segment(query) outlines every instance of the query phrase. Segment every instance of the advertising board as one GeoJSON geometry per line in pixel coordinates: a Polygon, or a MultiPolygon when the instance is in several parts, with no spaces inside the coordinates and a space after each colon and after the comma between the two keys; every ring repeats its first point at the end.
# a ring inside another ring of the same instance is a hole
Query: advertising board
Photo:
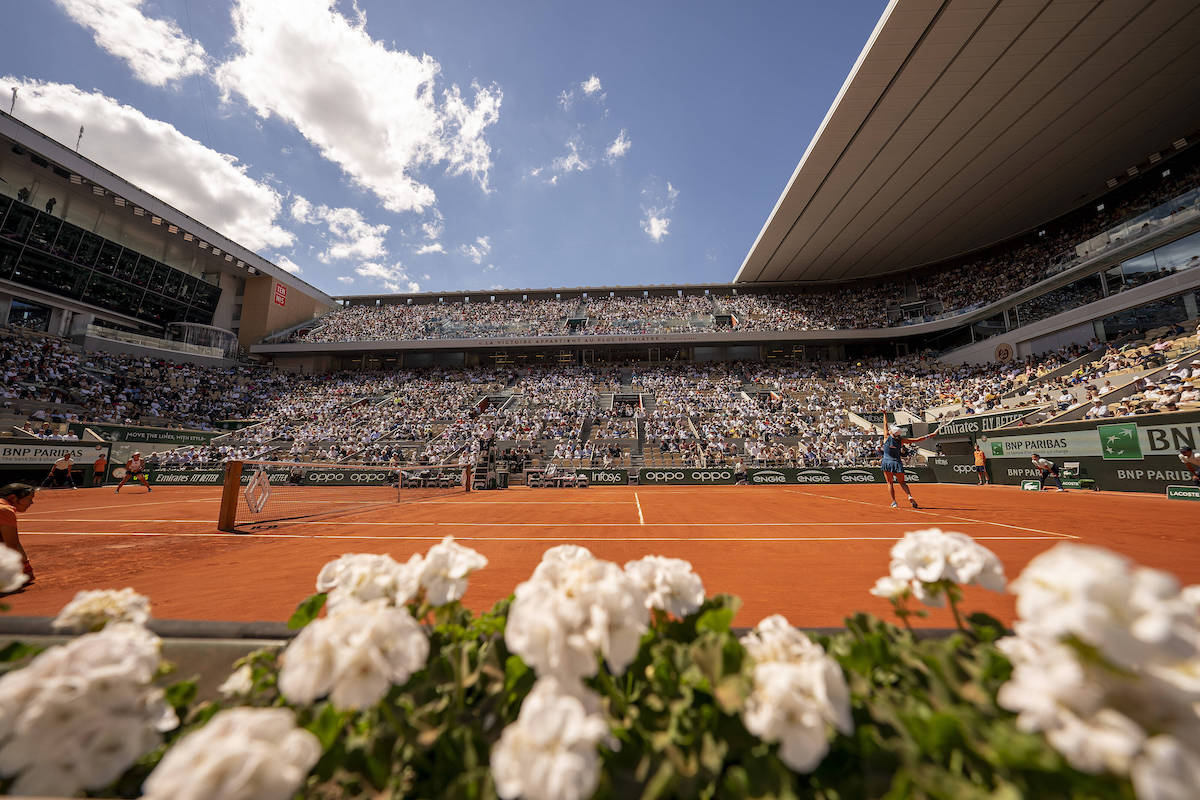
{"type": "MultiPolygon", "coordinates": [[[[886,482],[881,469],[876,467],[855,467],[853,468],[756,468],[747,470],[747,483],[751,485],[841,485],[886,482]]],[[[934,482],[938,480],[933,470],[928,467],[909,467],[905,469],[906,481],[913,483],[925,483],[934,482]]]]}
{"type": "Polygon", "coordinates": [[[68,428],[82,439],[86,429],[90,429],[106,441],[113,442],[184,445],[200,445],[208,443],[217,436],[224,435],[227,431],[201,431],[86,423],[71,423],[68,428]]]}

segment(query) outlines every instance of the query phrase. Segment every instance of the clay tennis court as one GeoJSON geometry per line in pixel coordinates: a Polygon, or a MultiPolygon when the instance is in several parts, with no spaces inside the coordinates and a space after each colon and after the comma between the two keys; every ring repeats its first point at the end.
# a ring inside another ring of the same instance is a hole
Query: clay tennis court
{"type": "MultiPolygon", "coordinates": [[[[328,514],[317,520],[290,520],[251,534],[221,533],[216,528],[220,488],[161,487],[148,494],[139,486],[116,495],[109,489],[41,492],[31,510],[20,517],[20,534],[38,575],[35,586],[5,599],[13,616],[53,616],[79,589],[131,587],[151,597],[157,618],[250,621],[285,621],[299,600],[311,593],[317,572],[325,562],[347,552],[386,553],[401,561],[450,535],[487,556],[490,565],[472,577],[465,604],[479,610],[508,594],[531,573],[545,548],[564,543],[583,544],[599,557],[622,563],[651,553],[682,558],[692,562],[709,593],[732,592],[745,601],[736,623],[751,626],[767,614],[782,613],[799,626],[832,626],[857,609],[887,614],[888,604],[867,594],[877,577],[887,573],[888,550],[904,532],[934,526],[968,533],[1000,556],[1011,579],[1033,556],[1064,540],[1109,547],[1149,566],[1169,570],[1185,584],[1200,582],[1200,528],[1193,504],[1148,495],[1086,492],[1023,492],[1013,488],[940,484],[914,487],[922,510],[891,509],[883,486],[699,487],[596,487],[585,489],[528,489],[439,495],[416,502],[379,505],[328,514]]],[[[965,606],[1011,620],[1011,597],[970,589],[965,606]]],[[[951,625],[948,611],[934,611],[925,625],[951,625]]]]}

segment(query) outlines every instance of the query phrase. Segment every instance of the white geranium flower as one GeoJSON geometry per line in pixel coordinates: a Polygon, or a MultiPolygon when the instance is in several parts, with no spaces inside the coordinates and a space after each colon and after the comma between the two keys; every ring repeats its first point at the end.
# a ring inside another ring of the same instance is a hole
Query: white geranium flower
{"type": "Polygon", "coordinates": [[[253,674],[249,665],[243,665],[232,673],[218,688],[218,692],[226,699],[237,699],[250,693],[253,688],[253,674]]]}
{"type": "Polygon", "coordinates": [[[741,715],[747,730],[766,741],[780,743],[779,757],[792,768],[800,772],[811,772],[828,751],[828,725],[847,735],[853,731],[849,693],[841,667],[802,632],[793,628],[782,615],[774,615],[765,619],[741,641],[754,661],[754,686],[741,715]]]}
{"type": "Polygon", "coordinates": [[[111,623],[122,622],[144,625],[150,620],[150,599],[128,587],[121,590],[102,590],[80,591],[59,613],[52,624],[53,629],[79,632],[97,631],[111,623]]]}
{"type": "Polygon", "coordinates": [[[907,581],[895,578],[889,575],[877,579],[876,584],[869,590],[870,594],[887,599],[897,599],[905,596],[911,593],[910,583],[907,581]]]}
{"type": "Polygon", "coordinates": [[[406,564],[400,564],[386,554],[347,554],[325,564],[318,575],[316,586],[318,592],[328,593],[327,605],[332,607],[344,601],[368,602],[383,599],[394,605],[403,605],[415,596],[419,587],[422,557],[414,554],[406,564]]]}
{"type": "Polygon", "coordinates": [[[212,797],[227,800],[285,800],[295,795],[322,753],[320,743],[313,734],[296,726],[293,713],[283,708],[239,708],[220,711],[202,728],[186,735],[169,750],[143,785],[146,800],[207,800],[212,797]]]}
{"type": "Polygon", "coordinates": [[[601,654],[615,674],[621,674],[635,655],[642,635],[648,627],[649,616],[641,589],[615,564],[593,558],[580,547],[577,552],[554,547],[536,568],[531,579],[517,586],[505,629],[505,637],[508,647],[541,675],[555,675],[566,680],[575,680],[595,674],[598,666],[595,654],[601,654]]]}
{"type": "Polygon", "coordinates": [[[1184,746],[1178,739],[1168,736],[1156,736],[1146,742],[1141,754],[1135,759],[1130,771],[1130,775],[1138,800],[1192,800],[1196,795],[1197,788],[1200,784],[1200,754],[1184,746]]]}
{"type": "Polygon", "coordinates": [[[891,550],[890,579],[878,581],[872,593],[887,597],[901,597],[899,582],[907,583],[913,596],[927,605],[940,606],[943,601],[942,594],[930,587],[946,580],[961,585],[977,585],[989,590],[1000,591],[1005,587],[1005,578],[1001,561],[992,552],[964,534],[932,528],[907,533],[891,550]]]}
{"type": "Polygon", "coordinates": [[[441,543],[432,547],[424,559],[419,576],[420,585],[425,589],[428,602],[436,607],[461,599],[468,586],[467,575],[486,566],[488,562],[486,558],[475,550],[455,544],[452,536],[447,536],[441,543]]]}
{"type": "Polygon", "coordinates": [[[624,571],[639,587],[646,596],[647,609],[658,609],[682,619],[697,611],[703,605],[705,593],[701,578],[694,572],[691,564],[685,560],[658,556],[649,556],[625,564],[624,571]]]}
{"type": "Polygon", "coordinates": [[[0,544],[0,593],[4,593],[16,591],[28,581],[28,577],[23,571],[23,559],[17,551],[0,544]]]}
{"type": "Polygon", "coordinates": [[[491,767],[498,795],[506,800],[519,797],[528,800],[583,800],[595,793],[601,768],[596,746],[607,736],[607,726],[601,716],[589,713],[575,693],[566,691],[557,678],[550,676],[540,678],[524,701],[517,721],[505,728],[491,755],[491,767]]]}
{"type": "Polygon", "coordinates": [[[291,702],[306,704],[328,694],[335,708],[349,710],[363,709],[379,701],[393,684],[402,684],[426,663],[430,645],[424,632],[405,607],[390,607],[385,599],[365,603],[346,600],[333,607],[325,617],[316,620],[302,630],[281,655],[282,664],[278,682],[281,693],[291,702]]]}
{"type": "Polygon", "coordinates": [[[178,726],[178,719],[164,698],[163,691],[151,683],[159,665],[161,641],[138,624],[116,623],[39,654],[26,668],[0,676],[0,775],[16,776],[12,793],[71,796],[83,789],[99,790],[111,783],[137,759],[161,743],[161,733],[178,726]]]}
{"type": "Polygon", "coordinates": [[[1200,752],[1200,619],[1170,574],[1137,567],[1122,557],[1101,549],[1077,545],[1059,545],[1034,559],[1010,588],[1018,595],[1016,635],[997,643],[1013,664],[1012,678],[999,690],[998,704],[1018,713],[1018,726],[1027,731],[1039,731],[1077,770],[1132,775],[1140,800],[1150,797],[1174,798],[1194,795],[1200,752]]]}

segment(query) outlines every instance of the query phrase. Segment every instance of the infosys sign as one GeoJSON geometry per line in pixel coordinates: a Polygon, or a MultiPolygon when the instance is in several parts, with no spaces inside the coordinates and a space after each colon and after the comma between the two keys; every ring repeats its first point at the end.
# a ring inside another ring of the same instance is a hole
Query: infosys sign
{"type": "Polygon", "coordinates": [[[575,469],[575,476],[585,476],[591,485],[619,485],[623,486],[628,484],[628,470],[620,469],[588,468],[575,469]]]}

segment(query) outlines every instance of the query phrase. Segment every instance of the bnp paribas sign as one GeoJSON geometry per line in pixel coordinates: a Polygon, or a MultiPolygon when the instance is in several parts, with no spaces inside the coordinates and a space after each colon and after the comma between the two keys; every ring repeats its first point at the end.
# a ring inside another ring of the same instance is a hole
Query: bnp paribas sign
{"type": "Polygon", "coordinates": [[[1145,425],[1135,421],[1100,424],[1090,429],[1032,431],[1028,434],[992,437],[986,441],[985,451],[991,458],[1028,458],[1035,453],[1045,457],[1099,457],[1106,461],[1139,461],[1149,456],[1160,456],[1172,454],[1182,446],[1200,447],[1200,424],[1193,422],[1174,424],[1145,425]]]}

